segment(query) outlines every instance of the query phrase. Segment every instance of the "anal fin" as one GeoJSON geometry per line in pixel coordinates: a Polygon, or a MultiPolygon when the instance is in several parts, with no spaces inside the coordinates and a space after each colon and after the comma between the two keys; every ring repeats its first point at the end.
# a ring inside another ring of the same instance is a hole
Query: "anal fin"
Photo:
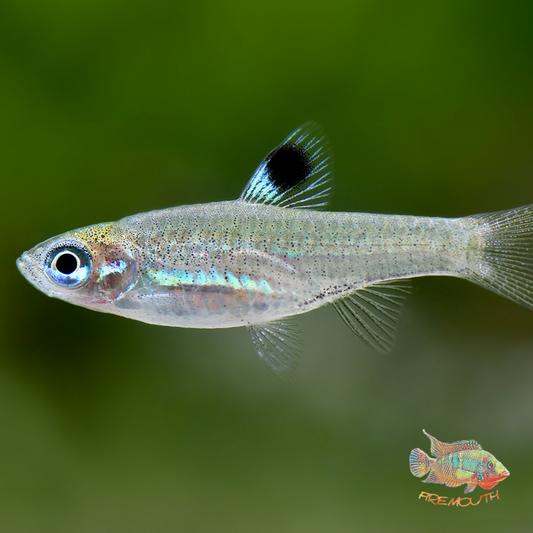
{"type": "Polygon", "coordinates": [[[290,319],[283,319],[281,320],[248,326],[254,345],[258,353],[261,358],[272,372],[284,380],[291,380],[295,378],[300,367],[301,351],[301,344],[298,339],[299,330],[295,322],[290,319]]]}
{"type": "Polygon", "coordinates": [[[333,305],[349,328],[366,343],[380,353],[388,353],[392,348],[397,324],[403,303],[410,290],[410,283],[404,280],[394,280],[396,281],[381,282],[355,291],[342,299],[335,301],[333,305]]]}
{"type": "Polygon", "coordinates": [[[422,481],[425,483],[446,484],[446,479],[445,479],[438,474],[440,473],[438,473],[433,470],[431,470],[428,476],[422,481]]]}

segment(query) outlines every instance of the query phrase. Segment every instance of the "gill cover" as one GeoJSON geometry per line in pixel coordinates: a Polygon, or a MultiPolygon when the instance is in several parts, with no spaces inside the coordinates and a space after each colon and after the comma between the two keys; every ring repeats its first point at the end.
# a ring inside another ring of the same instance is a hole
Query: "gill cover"
{"type": "Polygon", "coordinates": [[[93,256],[95,260],[95,266],[93,275],[87,287],[93,294],[94,300],[98,303],[110,302],[118,298],[136,284],[137,264],[136,260],[125,250],[119,246],[110,245],[106,246],[99,245],[94,247],[93,256]]]}
{"type": "Polygon", "coordinates": [[[135,259],[125,249],[117,245],[106,245],[90,242],[86,245],[74,239],[67,239],[54,244],[46,254],[44,261],[44,270],[49,279],[57,286],[72,291],[71,297],[82,298],[90,303],[107,303],[115,300],[124,293],[136,283],[137,264],[135,259]]]}

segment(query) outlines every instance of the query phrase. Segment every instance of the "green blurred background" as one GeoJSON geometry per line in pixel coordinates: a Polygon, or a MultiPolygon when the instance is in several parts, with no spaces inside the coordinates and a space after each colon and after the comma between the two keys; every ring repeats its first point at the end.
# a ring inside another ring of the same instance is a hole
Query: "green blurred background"
{"type": "Polygon", "coordinates": [[[68,1],[2,0],[0,4],[0,149],[2,181],[2,235],[0,251],[0,532],[144,533],[389,532],[436,531],[532,531],[533,361],[533,312],[461,280],[418,278],[401,320],[396,348],[388,357],[375,354],[353,335],[330,307],[300,318],[305,344],[304,367],[297,381],[286,384],[271,374],[255,354],[246,330],[186,330],[151,326],[70,306],[36,292],[16,270],[15,261],[22,251],[51,236],[73,228],[162,207],[236,198],[263,156],[303,122],[316,119],[328,132],[336,157],[336,189],[331,210],[453,216],[499,210],[533,202],[533,3],[529,2],[296,0],[243,1],[117,0],[68,1]],[[463,490],[423,484],[409,473],[407,458],[412,447],[430,448],[422,428],[444,441],[474,438],[506,465],[512,476],[498,486],[501,500],[462,509],[434,506],[417,499],[421,490],[457,497],[463,490]]]}

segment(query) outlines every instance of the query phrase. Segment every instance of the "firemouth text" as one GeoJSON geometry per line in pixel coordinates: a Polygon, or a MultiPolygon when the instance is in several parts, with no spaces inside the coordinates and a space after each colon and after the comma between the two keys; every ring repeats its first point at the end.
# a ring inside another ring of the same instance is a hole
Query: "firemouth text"
{"type": "Polygon", "coordinates": [[[473,501],[473,498],[467,497],[461,497],[453,498],[425,492],[420,492],[419,498],[434,505],[451,506],[462,507],[475,506],[479,505],[483,500],[486,504],[494,499],[499,499],[498,491],[492,492],[481,495],[477,501],[473,501]]]}

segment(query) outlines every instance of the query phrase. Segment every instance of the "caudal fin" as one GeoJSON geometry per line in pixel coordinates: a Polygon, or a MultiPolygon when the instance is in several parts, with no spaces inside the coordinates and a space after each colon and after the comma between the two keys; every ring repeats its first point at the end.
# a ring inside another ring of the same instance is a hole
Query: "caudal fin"
{"type": "Polygon", "coordinates": [[[431,462],[436,460],[431,458],[421,449],[417,448],[412,450],[409,457],[409,464],[410,470],[412,474],[418,477],[422,477],[430,471],[431,467],[431,462]]]}
{"type": "Polygon", "coordinates": [[[481,223],[476,231],[480,241],[480,248],[472,257],[472,268],[469,278],[480,285],[527,307],[533,310],[533,205],[510,210],[474,216],[473,219],[481,223]]]}

